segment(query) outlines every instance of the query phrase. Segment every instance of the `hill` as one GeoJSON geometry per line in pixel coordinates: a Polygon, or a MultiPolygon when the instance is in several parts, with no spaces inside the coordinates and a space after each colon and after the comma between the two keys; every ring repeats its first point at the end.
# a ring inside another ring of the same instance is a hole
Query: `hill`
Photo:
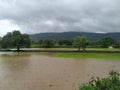
{"type": "Polygon", "coordinates": [[[60,33],[42,33],[34,34],[30,35],[30,38],[33,40],[40,39],[44,39],[48,38],[56,40],[63,39],[72,39],[76,36],[81,35],[86,35],[87,36],[89,40],[99,40],[100,38],[107,37],[112,37],[118,40],[120,40],[120,33],[96,33],[82,32],[64,32],[60,33]]]}

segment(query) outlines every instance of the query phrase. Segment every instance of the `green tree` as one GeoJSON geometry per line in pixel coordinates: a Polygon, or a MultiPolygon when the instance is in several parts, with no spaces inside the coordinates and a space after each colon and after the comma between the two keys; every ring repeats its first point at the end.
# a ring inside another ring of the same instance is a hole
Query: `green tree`
{"type": "Polygon", "coordinates": [[[74,44],[78,49],[79,52],[81,48],[82,48],[84,52],[86,47],[87,41],[87,37],[85,36],[76,36],[74,39],[73,45],[74,44]]]}
{"type": "Polygon", "coordinates": [[[15,31],[7,33],[2,39],[1,42],[1,47],[4,48],[9,48],[16,47],[19,52],[21,46],[22,48],[23,46],[26,47],[30,47],[31,43],[31,41],[29,37],[29,35],[25,34],[21,34],[20,31],[15,31]]]}
{"type": "Polygon", "coordinates": [[[43,40],[41,39],[38,40],[39,47],[42,47],[43,43],[43,40]]]}
{"type": "Polygon", "coordinates": [[[41,38],[38,42],[39,44],[43,44],[43,40],[41,38]]]}
{"type": "Polygon", "coordinates": [[[54,47],[55,42],[53,41],[55,40],[50,39],[47,39],[43,40],[43,47],[47,48],[51,48],[54,47]]]}
{"type": "Polygon", "coordinates": [[[110,37],[105,37],[103,38],[99,41],[99,42],[101,46],[101,47],[106,48],[108,48],[110,46],[114,46],[116,42],[116,40],[114,38],[110,37]]]}

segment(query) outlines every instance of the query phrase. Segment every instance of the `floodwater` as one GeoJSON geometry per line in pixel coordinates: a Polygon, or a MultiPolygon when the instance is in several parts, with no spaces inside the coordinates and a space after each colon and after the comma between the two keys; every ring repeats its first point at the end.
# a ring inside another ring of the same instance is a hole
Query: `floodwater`
{"type": "Polygon", "coordinates": [[[48,55],[37,53],[20,53],[19,55],[11,53],[0,53],[0,90],[74,90],[77,88],[80,83],[86,82],[93,76],[98,76],[102,77],[107,75],[110,70],[115,69],[113,70],[118,70],[120,73],[120,60],[113,60],[95,59],[82,59],[64,58],[60,58],[52,57],[48,55]]]}

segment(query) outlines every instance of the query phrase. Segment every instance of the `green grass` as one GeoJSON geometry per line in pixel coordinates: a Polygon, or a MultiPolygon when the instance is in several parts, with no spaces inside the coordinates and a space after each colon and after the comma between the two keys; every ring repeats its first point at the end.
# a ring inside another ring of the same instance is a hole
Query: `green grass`
{"type": "MultiPolygon", "coordinates": [[[[39,50],[76,50],[77,51],[79,49],[75,48],[40,48],[40,46],[34,44],[34,46],[33,44],[31,48],[39,48],[39,50]]],[[[116,48],[110,48],[112,49],[108,48],[86,48],[86,50],[93,50],[106,51],[120,51],[120,49],[116,48]]]]}
{"type": "Polygon", "coordinates": [[[55,53],[54,55],[55,57],[68,58],[102,58],[105,59],[103,58],[108,59],[120,59],[120,53],[55,53]]]}
{"type": "Polygon", "coordinates": [[[106,51],[120,51],[120,49],[116,48],[86,48],[86,50],[93,50],[106,51]]]}

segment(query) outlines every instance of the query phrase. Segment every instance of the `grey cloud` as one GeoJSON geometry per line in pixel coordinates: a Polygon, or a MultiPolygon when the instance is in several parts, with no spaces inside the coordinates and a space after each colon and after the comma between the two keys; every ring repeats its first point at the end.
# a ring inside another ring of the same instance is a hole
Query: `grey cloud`
{"type": "Polygon", "coordinates": [[[76,31],[95,32],[120,32],[120,8],[119,6],[120,0],[0,0],[0,19],[2,20],[6,19],[11,21],[12,23],[16,24],[20,27],[22,32],[30,33],[47,32],[53,32],[72,31],[76,31]]]}

